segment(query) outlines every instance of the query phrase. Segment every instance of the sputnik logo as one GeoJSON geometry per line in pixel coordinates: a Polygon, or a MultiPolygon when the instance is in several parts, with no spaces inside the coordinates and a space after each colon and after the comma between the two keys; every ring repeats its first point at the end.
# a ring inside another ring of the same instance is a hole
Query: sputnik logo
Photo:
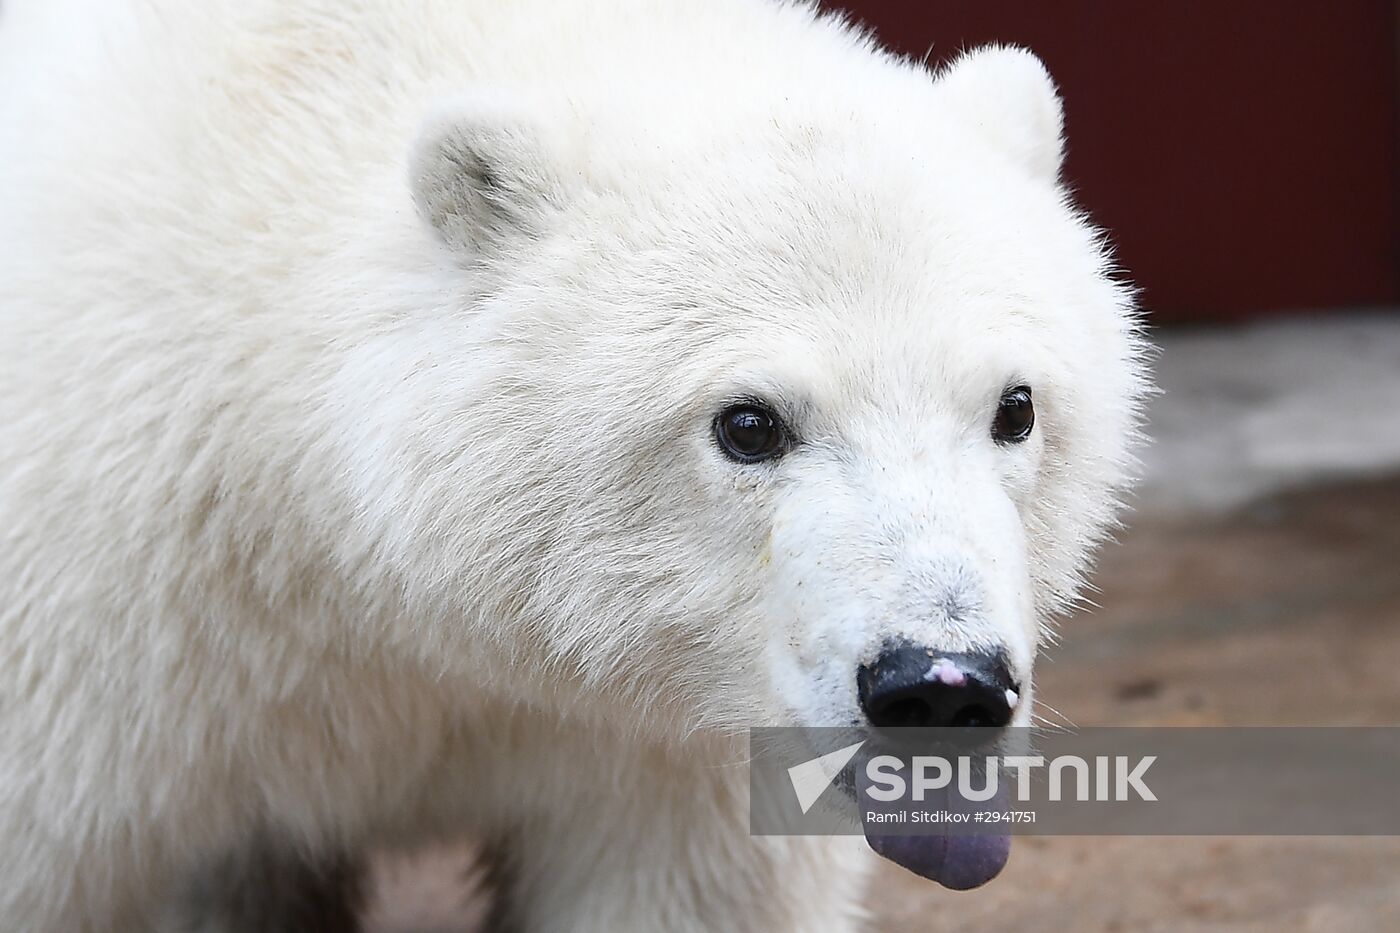
{"type": "Polygon", "coordinates": [[[862,741],[853,744],[799,764],[788,769],[789,777],[804,816],[866,741],[862,741]]]}

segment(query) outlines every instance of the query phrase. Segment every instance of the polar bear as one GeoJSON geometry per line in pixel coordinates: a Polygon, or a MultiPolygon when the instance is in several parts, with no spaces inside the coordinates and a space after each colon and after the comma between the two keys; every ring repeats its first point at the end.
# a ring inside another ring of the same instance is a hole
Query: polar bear
{"type": "Polygon", "coordinates": [[[872,676],[894,652],[965,658],[969,682],[1015,690],[990,725],[1028,723],[1036,646],[1075,591],[1127,478],[1145,372],[1131,301],[1102,240],[1060,187],[1061,106],[1046,70],[1025,50],[987,47],[936,73],[883,51],[858,27],[804,3],[763,0],[208,0],[6,0],[0,23],[0,928],[31,931],[135,930],[160,925],[189,879],[241,852],[266,851],[310,865],[368,844],[466,830],[499,853],[508,921],[523,930],[852,930],[870,853],[861,839],[750,837],[744,760],[748,727],[937,718],[941,702],[885,703],[872,676]]]}

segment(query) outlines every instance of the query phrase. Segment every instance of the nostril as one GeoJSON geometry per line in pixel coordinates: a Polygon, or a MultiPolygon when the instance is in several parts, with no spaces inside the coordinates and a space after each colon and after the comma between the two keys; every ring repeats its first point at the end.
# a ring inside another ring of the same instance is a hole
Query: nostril
{"type": "Polygon", "coordinates": [[[873,724],[883,728],[908,727],[927,727],[933,718],[934,712],[931,706],[924,698],[917,696],[909,696],[885,702],[880,702],[867,712],[873,724]]]}
{"type": "Polygon", "coordinates": [[[1016,688],[1001,653],[942,654],[908,644],[886,648],[871,664],[863,666],[857,674],[859,700],[869,722],[877,728],[1005,727],[1010,721],[1016,688]]]}
{"type": "Polygon", "coordinates": [[[958,727],[997,727],[1004,726],[1010,717],[1003,719],[998,712],[991,711],[979,704],[973,704],[960,709],[955,713],[951,725],[958,727]]]}

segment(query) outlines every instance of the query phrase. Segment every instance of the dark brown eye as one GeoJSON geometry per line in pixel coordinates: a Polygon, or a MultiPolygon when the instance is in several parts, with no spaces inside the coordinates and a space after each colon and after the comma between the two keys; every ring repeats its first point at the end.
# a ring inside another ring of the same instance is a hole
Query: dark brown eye
{"type": "Polygon", "coordinates": [[[716,438],[722,450],[731,458],[742,463],[752,463],[772,457],[782,452],[785,439],[781,424],[777,418],[763,407],[750,403],[731,407],[721,412],[715,422],[716,438]]]}
{"type": "Polygon", "coordinates": [[[1000,400],[992,429],[992,437],[999,443],[1020,443],[1030,436],[1035,420],[1031,389],[1027,386],[1018,386],[1006,391],[1000,400]]]}

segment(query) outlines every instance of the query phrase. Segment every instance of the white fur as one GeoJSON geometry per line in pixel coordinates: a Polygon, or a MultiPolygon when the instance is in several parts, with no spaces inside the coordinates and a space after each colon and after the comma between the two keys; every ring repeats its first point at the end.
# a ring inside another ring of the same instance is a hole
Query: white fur
{"type": "Polygon", "coordinates": [[[947,649],[1006,646],[1029,700],[1031,661],[1048,623],[1072,600],[1089,551],[1110,523],[1144,379],[1126,291],[1112,281],[1103,243],[1058,190],[1060,105],[1040,63],[1017,49],[975,52],[936,80],[833,17],[764,0],[236,0],[6,0],[0,13],[0,770],[0,929],[69,931],[143,928],[184,873],[261,833],[315,853],[461,826],[502,844],[513,867],[509,900],[524,930],[850,930],[864,865],[860,840],[755,841],[745,833],[744,727],[856,720],[854,669],[886,639],[902,635],[947,649]],[[802,443],[777,462],[740,467],[718,453],[710,425],[727,400],[756,394],[788,411],[802,443]],[[1038,423],[1031,442],[998,447],[988,433],[999,393],[1018,381],[1034,386],[1038,423]]]}

